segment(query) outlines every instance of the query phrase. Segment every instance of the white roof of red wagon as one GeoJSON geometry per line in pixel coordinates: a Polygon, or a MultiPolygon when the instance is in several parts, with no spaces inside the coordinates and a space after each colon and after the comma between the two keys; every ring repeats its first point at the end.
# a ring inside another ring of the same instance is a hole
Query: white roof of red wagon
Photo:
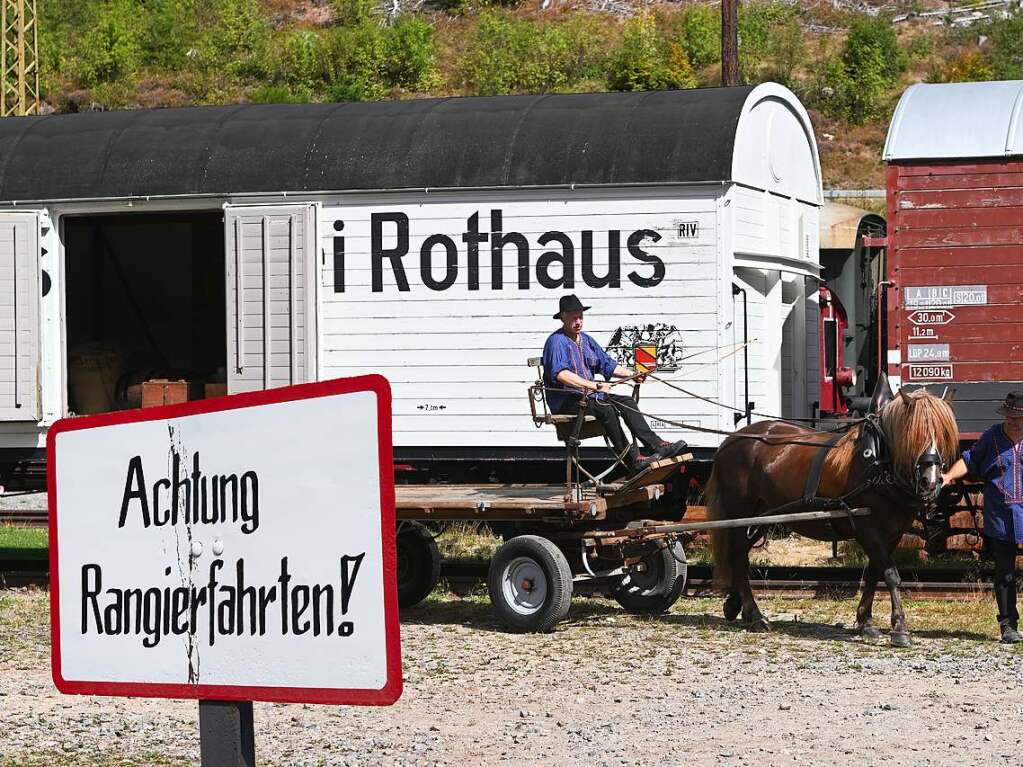
{"type": "Polygon", "coordinates": [[[1023,80],[936,84],[917,84],[907,89],[902,96],[891,121],[883,155],[885,162],[913,160],[943,160],[965,158],[998,158],[1023,154],[1023,80]]]}

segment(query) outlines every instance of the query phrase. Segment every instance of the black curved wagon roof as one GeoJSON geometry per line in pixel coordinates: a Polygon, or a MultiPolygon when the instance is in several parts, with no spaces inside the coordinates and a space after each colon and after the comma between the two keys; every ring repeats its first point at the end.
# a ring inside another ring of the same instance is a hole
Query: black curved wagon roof
{"type": "Polygon", "coordinates": [[[355,103],[174,108],[0,119],[0,202],[125,197],[400,189],[672,183],[730,180],[734,140],[742,108],[752,87],[637,93],[617,93],[441,99],[355,103]]]}

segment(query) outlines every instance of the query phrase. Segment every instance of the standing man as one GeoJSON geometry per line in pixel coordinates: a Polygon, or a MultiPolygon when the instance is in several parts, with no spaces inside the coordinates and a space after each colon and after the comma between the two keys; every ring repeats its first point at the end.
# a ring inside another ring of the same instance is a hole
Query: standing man
{"type": "MultiPolygon", "coordinates": [[[[655,460],[675,456],[687,446],[685,441],[670,443],[654,434],[632,398],[610,393],[611,384],[595,380],[595,373],[599,372],[608,381],[633,377],[634,371],[620,365],[590,336],[582,332],[584,311],[591,308],[583,305],[575,294],[560,298],[559,310],[553,317],[562,321],[562,328],[551,334],[545,344],[543,352],[544,374],[547,400],[552,411],[558,414],[575,414],[580,396],[589,397],[587,412],[601,422],[616,452],[621,455],[628,448],[625,458],[626,465],[634,472],[638,472],[655,460]],[[636,439],[647,449],[645,454],[630,445],[618,417],[623,419],[636,439]]],[[[634,379],[641,384],[645,375],[634,379]]]]}
{"type": "Polygon", "coordinates": [[[1019,544],[1023,543],[1023,392],[1011,392],[998,410],[1005,420],[987,429],[942,478],[944,484],[957,480],[968,473],[984,481],[984,534],[995,563],[993,590],[997,602],[1001,642],[1007,644],[1023,642],[1023,636],[1019,634],[1016,588],[1015,560],[1019,544]]]}

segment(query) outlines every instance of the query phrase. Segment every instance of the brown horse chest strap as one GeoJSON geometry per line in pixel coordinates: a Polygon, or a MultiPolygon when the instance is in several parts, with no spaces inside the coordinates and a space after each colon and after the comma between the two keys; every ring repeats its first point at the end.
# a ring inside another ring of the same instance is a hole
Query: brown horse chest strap
{"type": "Polygon", "coordinates": [[[817,496],[824,465],[830,451],[844,435],[840,434],[835,434],[822,443],[814,457],[807,478],[803,493],[803,502],[810,505],[817,496]]]}

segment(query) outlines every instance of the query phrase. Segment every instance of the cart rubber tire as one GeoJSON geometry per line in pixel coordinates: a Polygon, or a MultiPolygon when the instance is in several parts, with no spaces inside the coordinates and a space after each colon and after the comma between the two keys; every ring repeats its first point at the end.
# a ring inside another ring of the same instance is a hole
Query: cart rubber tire
{"type": "Polygon", "coordinates": [[[496,617],[503,626],[513,633],[527,633],[548,632],[568,615],[573,589],[573,578],[568,561],[560,549],[548,539],[532,535],[522,535],[511,539],[502,545],[492,558],[489,570],[488,585],[491,600],[496,617]]]}
{"type": "Polygon", "coordinates": [[[441,558],[437,545],[429,531],[423,526],[415,522],[405,522],[396,535],[397,582],[398,602],[400,608],[410,608],[420,603],[431,593],[439,580],[441,563],[441,558]]]}
{"type": "Polygon", "coordinates": [[[670,546],[653,551],[645,560],[649,569],[643,573],[626,574],[612,589],[612,596],[629,614],[652,616],[667,612],[681,596],[687,581],[687,565],[685,552],[681,543],[676,541],[670,546]]]}

